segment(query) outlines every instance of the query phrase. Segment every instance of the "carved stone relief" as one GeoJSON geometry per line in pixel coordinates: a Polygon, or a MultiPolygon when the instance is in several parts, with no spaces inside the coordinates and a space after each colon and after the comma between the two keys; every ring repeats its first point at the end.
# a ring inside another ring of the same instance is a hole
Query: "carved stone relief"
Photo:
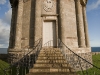
{"type": "Polygon", "coordinates": [[[54,0],[44,0],[43,5],[43,9],[47,12],[51,12],[54,6],[54,0]]]}

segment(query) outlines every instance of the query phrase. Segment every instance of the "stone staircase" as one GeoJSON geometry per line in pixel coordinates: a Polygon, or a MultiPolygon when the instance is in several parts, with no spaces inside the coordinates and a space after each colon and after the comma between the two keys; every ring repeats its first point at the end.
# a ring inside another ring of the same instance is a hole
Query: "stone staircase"
{"type": "Polygon", "coordinates": [[[35,63],[33,68],[31,70],[30,68],[29,74],[26,75],[77,75],[75,72],[69,65],[62,54],[60,50],[61,49],[55,48],[43,48],[40,52],[37,59],[36,63],[35,63]]]}

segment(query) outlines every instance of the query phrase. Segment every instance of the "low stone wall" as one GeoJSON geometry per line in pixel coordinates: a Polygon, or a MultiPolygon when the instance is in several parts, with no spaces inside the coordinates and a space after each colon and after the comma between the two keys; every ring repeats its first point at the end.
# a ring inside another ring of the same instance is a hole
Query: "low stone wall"
{"type": "Polygon", "coordinates": [[[0,54],[0,59],[4,61],[7,61],[8,55],[9,54],[0,54]]]}
{"type": "Polygon", "coordinates": [[[92,55],[91,52],[88,53],[78,53],[79,56],[81,56],[79,57],[74,54],[66,54],[66,59],[71,67],[74,68],[76,71],[80,71],[82,67],[83,70],[86,70],[87,68],[91,68],[93,66],[91,65],[88,62],[92,63],[92,55]],[[80,57],[82,57],[81,59],[80,57]],[[86,60],[84,60],[85,58],[86,60]],[[89,61],[87,62],[87,61],[89,61]],[[83,58],[83,59],[82,58],[83,58]]]}
{"type": "Polygon", "coordinates": [[[100,54],[100,52],[92,52],[92,55],[95,55],[100,54]]]}

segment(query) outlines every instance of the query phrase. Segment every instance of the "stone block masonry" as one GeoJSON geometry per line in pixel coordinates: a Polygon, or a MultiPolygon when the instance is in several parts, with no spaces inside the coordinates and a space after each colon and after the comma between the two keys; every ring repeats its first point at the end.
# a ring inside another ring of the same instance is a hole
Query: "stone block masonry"
{"type": "MultiPolygon", "coordinates": [[[[90,59],[87,61],[90,61],[92,64],[92,58],[90,54],[91,50],[89,42],[88,31],[88,27],[86,15],[86,5],[88,0],[10,0],[12,8],[12,14],[11,27],[9,44],[8,53],[9,54],[14,55],[19,57],[16,58],[21,58],[22,55],[21,54],[28,52],[29,52],[29,48],[31,51],[35,45],[36,41],[41,38],[42,38],[42,47],[46,47],[45,46],[44,44],[49,43],[48,46],[51,46],[51,42],[52,43],[52,47],[57,47],[58,45],[59,44],[57,39],[61,39],[64,44],[70,48],[73,51],[79,55],[83,57],[86,56],[85,60],[86,59],[90,59]],[[20,54],[21,56],[19,56],[20,54]]],[[[81,61],[82,63],[84,62],[82,61],[81,61]]],[[[68,54],[67,51],[66,53],[68,54]]],[[[16,60],[18,59],[13,59],[16,60]]],[[[71,55],[70,57],[72,57],[71,55]]],[[[84,64],[83,65],[84,67],[84,64]]]]}

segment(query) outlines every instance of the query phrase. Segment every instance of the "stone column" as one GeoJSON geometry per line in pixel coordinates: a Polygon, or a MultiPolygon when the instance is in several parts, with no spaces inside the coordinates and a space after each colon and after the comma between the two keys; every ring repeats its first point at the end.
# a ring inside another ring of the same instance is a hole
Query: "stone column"
{"type": "Polygon", "coordinates": [[[66,13],[64,9],[65,8],[65,4],[64,1],[66,0],[59,0],[59,5],[60,3],[59,7],[60,11],[59,10],[60,15],[59,13],[60,18],[59,16],[60,20],[60,24],[61,30],[61,36],[60,34],[61,38],[61,42],[62,40],[65,45],[66,43],[66,30],[65,32],[66,28],[65,25],[66,27],[66,16],[65,15],[66,13]]]}
{"type": "Polygon", "coordinates": [[[80,1],[81,0],[76,0],[76,9],[77,21],[77,27],[78,35],[78,39],[79,47],[83,47],[81,48],[85,47],[85,37],[84,30],[83,21],[82,8],[80,1]]]}
{"type": "Polygon", "coordinates": [[[12,17],[11,22],[10,33],[9,46],[9,48],[13,48],[14,44],[14,39],[13,41],[14,37],[14,29],[15,23],[15,19],[16,13],[15,15],[16,11],[16,7],[12,7],[12,17]]]}
{"type": "Polygon", "coordinates": [[[42,0],[36,0],[35,15],[35,41],[42,37],[41,35],[42,33],[41,34],[42,30],[42,25],[43,23],[41,21],[41,5],[42,1],[41,3],[42,0]]]}
{"type": "Polygon", "coordinates": [[[85,39],[86,47],[90,47],[89,39],[88,32],[88,27],[86,14],[86,6],[83,6],[83,15],[84,27],[85,35],[85,39]]]}
{"type": "Polygon", "coordinates": [[[17,17],[16,28],[15,41],[15,47],[13,47],[17,50],[20,50],[21,48],[21,44],[22,32],[22,20],[23,8],[23,0],[18,0],[19,4],[18,3],[18,8],[17,17]]]}

